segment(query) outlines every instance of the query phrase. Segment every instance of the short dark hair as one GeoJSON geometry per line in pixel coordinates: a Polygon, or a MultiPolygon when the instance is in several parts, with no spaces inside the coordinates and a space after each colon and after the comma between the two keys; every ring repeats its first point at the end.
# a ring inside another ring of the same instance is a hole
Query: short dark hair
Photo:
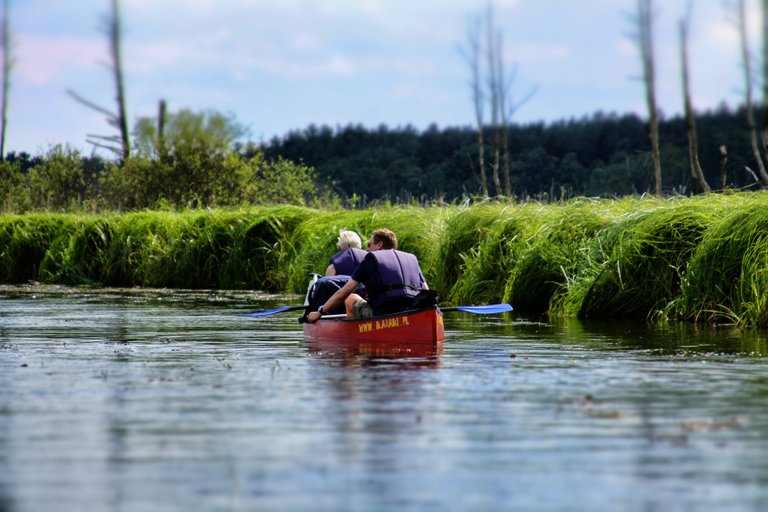
{"type": "Polygon", "coordinates": [[[377,229],[372,232],[372,238],[374,242],[381,242],[384,249],[397,249],[397,239],[395,233],[388,229],[377,229]]]}

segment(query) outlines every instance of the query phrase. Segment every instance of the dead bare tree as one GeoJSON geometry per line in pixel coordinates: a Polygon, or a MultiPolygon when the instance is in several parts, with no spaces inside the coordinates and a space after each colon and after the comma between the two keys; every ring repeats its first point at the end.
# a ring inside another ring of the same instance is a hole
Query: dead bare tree
{"type": "Polygon", "coordinates": [[[511,73],[506,69],[503,49],[502,32],[496,27],[493,4],[489,3],[486,13],[484,27],[480,17],[471,18],[467,25],[467,48],[462,50],[472,73],[472,96],[478,130],[479,160],[482,191],[485,198],[490,197],[485,174],[485,167],[490,166],[496,197],[512,197],[510,170],[509,128],[513,113],[535,93],[535,87],[520,101],[512,102],[511,89],[516,73],[514,67],[511,73]],[[486,163],[484,114],[486,97],[491,111],[490,129],[492,154],[491,163],[486,163]],[[503,166],[504,184],[503,190],[499,176],[503,166]],[[481,65],[481,57],[485,53],[486,69],[481,65]],[[481,35],[484,29],[486,43],[483,47],[481,35]],[[483,75],[485,79],[485,89],[483,85],[483,75]]]}
{"type": "Polygon", "coordinates": [[[165,100],[160,100],[158,106],[157,135],[158,156],[162,162],[168,158],[168,148],[166,147],[165,130],[167,115],[167,104],[165,100]]]}
{"type": "Polygon", "coordinates": [[[111,61],[110,66],[115,80],[117,111],[113,112],[94,103],[84,98],[73,91],[69,90],[68,93],[78,101],[86,106],[102,113],[106,116],[108,123],[118,129],[119,134],[114,136],[88,135],[88,142],[97,147],[102,147],[120,155],[124,161],[130,157],[130,142],[126,109],[126,102],[124,90],[124,86],[121,45],[122,35],[122,26],[119,8],[119,0],[111,0],[112,9],[108,18],[106,32],[108,37],[111,61]]]}
{"type": "Polygon", "coordinates": [[[762,74],[762,100],[763,106],[762,111],[761,138],[763,146],[763,151],[767,161],[768,159],[768,0],[762,0],[761,4],[762,8],[762,26],[763,48],[763,57],[762,61],[763,65],[762,74]]]}
{"type": "Polygon", "coordinates": [[[750,139],[754,157],[758,168],[758,172],[760,180],[764,186],[768,186],[768,174],[765,167],[758,144],[758,135],[753,111],[751,57],[747,39],[746,9],[744,0],[738,0],[737,9],[738,29],[740,40],[742,63],[744,71],[745,89],[745,105],[746,111],[747,127],[750,133],[750,139]]]}
{"type": "Polygon", "coordinates": [[[496,61],[497,68],[498,103],[500,123],[499,135],[501,139],[501,147],[504,172],[504,180],[505,196],[512,198],[510,168],[509,127],[513,116],[517,109],[529,100],[535,93],[538,87],[532,87],[522,99],[518,101],[513,101],[511,91],[517,72],[516,66],[513,67],[510,73],[507,72],[504,63],[502,35],[499,31],[497,40],[496,61]]]}
{"type": "Polygon", "coordinates": [[[501,146],[501,150],[504,173],[504,193],[506,197],[511,198],[512,194],[511,189],[510,166],[509,141],[508,131],[510,119],[512,114],[512,109],[508,108],[507,101],[509,93],[509,85],[506,80],[506,77],[503,54],[502,33],[498,31],[496,39],[495,60],[496,72],[497,102],[497,106],[499,110],[498,117],[500,121],[496,131],[497,139],[501,146]]]}
{"type": "Polygon", "coordinates": [[[488,63],[488,74],[487,78],[488,82],[487,86],[490,97],[491,119],[491,128],[493,136],[493,160],[491,164],[492,176],[497,197],[502,195],[502,190],[499,175],[502,142],[500,120],[500,92],[497,61],[498,59],[498,48],[492,3],[487,8],[487,45],[486,52],[488,63]]]}
{"type": "Polygon", "coordinates": [[[5,160],[5,145],[7,133],[7,121],[8,101],[10,90],[12,66],[13,66],[12,45],[10,29],[10,0],[4,0],[3,5],[2,38],[3,51],[2,56],[3,61],[2,66],[3,77],[2,80],[2,101],[0,107],[0,161],[5,160]]]}
{"type": "Polygon", "coordinates": [[[115,79],[116,89],[116,98],[119,112],[118,116],[122,141],[123,157],[126,160],[130,154],[130,143],[125,98],[121,47],[122,35],[122,26],[119,11],[119,0],[112,0],[112,16],[110,20],[110,47],[114,66],[113,71],[115,79]]]}
{"type": "Polygon", "coordinates": [[[646,100],[649,116],[649,134],[651,145],[651,153],[654,169],[655,195],[662,196],[662,180],[659,141],[657,106],[655,92],[655,77],[653,45],[653,17],[651,0],[638,0],[638,10],[636,22],[638,30],[637,40],[641,56],[646,96],[646,100]]]}
{"type": "Polygon", "coordinates": [[[721,145],[719,149],[721,157],[720,160],[720,189],[723,190],[726,188],[727,178],[727,168],[728,154],[726,145],[721,145]]]}
{"type": "Polygon", "coordinates": [[[684,108],[687,132],[689,145],[688,143],[691,176],[692,190],[694,194],[700,191],[705,193],[711,190],[705,178],[699,161],[698,152],[698,144],[695,114],[693,110],[690,92],[687,45],[692,8],[692,4],[689,0],[687,11],[685,18],[680,21],[679,26],[681,57],[682,81],[684,101],[684,108]]]}
{"type": "Polygon", "coordinates": [[[484,199],[489,197],[485,166],[484,115],[484,97],[481,79],[481,23],[479,18],[476,17],[468,20],[467,27],[467,48],[463,53],[469,65],[471,73],[471,79],[472,97],[476,123],[478,134],[478,168],[481,186],[481,192],[484,199]]]}
{"type": "Polygon", "coordinates": [[[511,198],[512,196],[511,186],[509,136],[508,130],[512,113],[512,109],[507,106],[508,91],[509,87],[505,80],[505,74],[502,55],[502,37],[500,32],[498,47],[498,85],[500,90],[499,105],[501,122],[500,131],[500,135],[502,142],[502,157],[504,173],[504,189],[506,197],[511,198]]]}

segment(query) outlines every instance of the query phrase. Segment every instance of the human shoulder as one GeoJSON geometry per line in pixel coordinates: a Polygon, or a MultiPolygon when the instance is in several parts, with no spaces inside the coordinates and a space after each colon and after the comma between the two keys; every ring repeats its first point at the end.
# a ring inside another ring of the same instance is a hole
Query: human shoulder
{"type": "Polygon", "coordinates": [[[374,256],[371,255],[374,253],[367,253],[365,257],[352,274],[352,278],[360,282],[364,282],[368,277],[376,271],[377,262],[374,256]]]}

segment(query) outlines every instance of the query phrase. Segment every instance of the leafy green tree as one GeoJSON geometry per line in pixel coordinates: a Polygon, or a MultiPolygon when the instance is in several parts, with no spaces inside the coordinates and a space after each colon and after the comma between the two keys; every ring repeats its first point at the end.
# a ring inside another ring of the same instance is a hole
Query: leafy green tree
{"type": "Polygon", "coordinates": [[[196,206],[201,207],[246,204],[325,204],[338,201],[326,188],[317,186],[317,176],[311,167],[301,164],[296,164],[285,158],[267,159],[263,152],[253,145],[239,146],[236,140],[246,132],[232,117],[214,112],[193,113],[187,109],[167,117],[162,132],[155,120],[148,118],[139,119],[134,130],[135,156],[107,168],[100,178],[100,202],[105,206],[121,210],[172,206],[181,207],[196,206]]]}
{"type": "Polygon", "coordinates": [[[136,156],[156,163],[154,175],[148,175],[140,164],[135,170],[157,191],[154,195],[163,197],[173,204],[205,206],[225,203],[233,198],[228,194],[222,195],[223,191],[232,190],[233,173],[238,167],[238,162],[233,159],[235,142],[247,132],[232,116],[210,111],[197,113],[184,109],[167,117],[163,133],[159,133],[156,120],[151,118],[138,119],[134,132],[136,156]]]}
{"type": "Polygon", "coordinates": [[[153,207],[160,199],[165,197],[163,187],[169,181],[165,176],[169,173],[165,164],[138,157],[130,157],[121,164],[113,163],[106,168],[99,178],[99,199],[104,208],[120,210],[120,211],[153,207]]]}
{"type": "Polygon", "coordinates": [[[564,187],[569,195],[580,195],[584,193],[586,189],[586,182],[588,179],[588,170],[581,165],[576,154],[571,152],[566,154],[560,161],[556,174],[556,185],[564,187]]]}
{"type": "Polygon", "coordinates": [[[188,109],[183,109],[176,113],[168,115],[162,139],[164,148],[160,148],[160,136],[156,119],[148,117],[139,118],[134,129],[135,144],[138,156],[151,159],[160,157],[166,153],[171,158],[183,158],[189,154],[203,151],[213,155],[224,156],[233,150],[235,142],[247,133],[246,129],[236,121],[233,115],[227,115],[214,111],[194,112],[188,109]]]}
{"type": "Polygon", "coordinates": [[[595,196],[619,196],[651,192],[653,183],[653,168],[651,160],[647,154],[637,154],[631,155],[624,152],[614,154],[609,163],[596,162],[590,175],[588,190],[588,195],[595,196]]]}
{"type": "Polygon", "coordinates": [[[243,161],[239,171],[241,187],[241,201],[252,204],[277,204],[310,205],[335,201],[330,191],[323,187],[318,186],[315,171],[310,167],[281,158],[273,162],[267,161],[263,153],[258,153],[252,157],[243,161]]]}
{"type": "Polygon", "coordinates": [[[526,149],[520,154],[512,156],[512,170],[513,185],[512,189],[514,193],[526,192],[532,195],[537,193],[546,192],[550,198],[555,187],[559,190],[559,186],[556,182],[557,158],[540,146],[526,149]]]}
{"type": "Polygon", "coordinates": [[[28,183],[32,204],[37,208],[42,208],[50,210],[66,210],[82,204],[86,194],[86,183],[84,178],[83,163],[80,152],[67,146],[65,147],[59,145],[51,149],[46,155],[42,162],[31,169],[28,176],[28,183]]]}
{"type": "Polygon", "coordinates": [[[30,205],[30,199],[28,190],[26,186],[25,177],[21,170],[21,165],[19,161],[4,160],[0,160],[0,210],[7,212],[22,212],[28,209],[30,205]]]}

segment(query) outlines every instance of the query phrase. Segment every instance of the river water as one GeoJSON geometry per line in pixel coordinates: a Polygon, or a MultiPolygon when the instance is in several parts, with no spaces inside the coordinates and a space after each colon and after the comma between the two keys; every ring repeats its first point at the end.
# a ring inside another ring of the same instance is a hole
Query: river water
{"type": "Polygon", "coordinates": [[[478,316],[454,311],[445,313],[446,340],[443,352],[429,357],[394,359],[309,350],[293,312],[252,319],[238,314],[300,302],[299,298],[242,293],[147,290],[88,290],[47,287],[0,288],[0,511],[330,511],[669,510],[768,511],[768,338],[765,334],[674,324],[659,326],[619,322],[597,324],[529,318],[513,314],[478,316]]]}

